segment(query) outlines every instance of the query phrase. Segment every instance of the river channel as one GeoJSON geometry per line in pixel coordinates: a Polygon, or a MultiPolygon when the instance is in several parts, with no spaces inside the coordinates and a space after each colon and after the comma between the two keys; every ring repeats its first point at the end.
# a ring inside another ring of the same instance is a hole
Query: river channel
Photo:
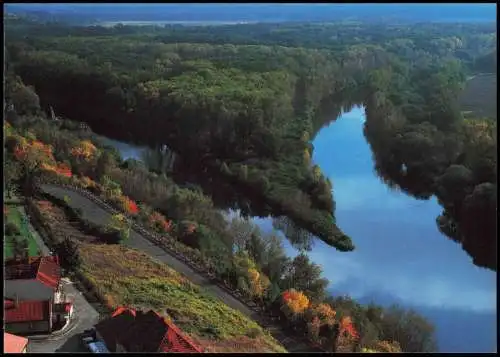
{"type": "MultiPolygon", "coordinates": [[[[329,289],[333,295],[349,295],[363,303],[374,302],[384,305],[395,303],[413,308],[435,324],[440,352],[496,352],[496,273],[474,266],[472,260],[460,246],[440,233],[434,221],[442,210],[434,197],[428,200],[418,200],[396,189],[390,188],[376,175],[370,147],[363,134],[365,116],[363,107],[355,107],[320,130],[313,141],[314,149],[313,160],[332,181],[337,223],[342,230],[354,240],[356,251],[342,254],[318,240],[309,255],[314,262],[322,265],[324,274],[331,282],[329,289]]],[[[143,148],[112,140],[107,141],[120,151],[124,159],[131,158],[140,160],[143,148]]],[[[270,219],[255,219],[263,230],[273,229],[270,219]]],[[[297,251],[285,240],[286,249],[290,256],[296,255],[297,251]]]]}

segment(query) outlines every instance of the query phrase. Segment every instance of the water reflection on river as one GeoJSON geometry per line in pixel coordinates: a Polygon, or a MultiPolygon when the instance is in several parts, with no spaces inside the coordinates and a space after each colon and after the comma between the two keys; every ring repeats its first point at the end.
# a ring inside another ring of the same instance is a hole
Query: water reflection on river
{"type": "MultiPolygon", "coordinates": [[[[378,178],[375,172],[370,148],[363,135],[364,112],[362,107],[356,107],[321,130],[315,138],[313,160],[333,182],[334,197],[337,203],[336,216],[339,227],[352,238],[356,246],[356,251],[348,253],[341,253],[319,241],[309,254],[312,260],[323,266],[324,274],[331,282],[332,294],[348,294],[364,302],[374,301],[383,305],[397,302],[405,306],[411,306],[429,318],[436,326],[439,345],[442,352],[490,352],[496,350],[496,273],[474,266],[471,259],[458,245],[444,236],[438,231],[435,220],[441,209],[435,198],[425,201],[417,200],[397,190],[391,189],[378,178]]],[[[125,157],[140,159],[142,149],[127,144],[110,141],[125,157]]],[[[273,229],[270,219],[255,219],[264,230],[273,229]]],[[[287,243],[287,251],[292,256],[298,253],[287,243]]]]}

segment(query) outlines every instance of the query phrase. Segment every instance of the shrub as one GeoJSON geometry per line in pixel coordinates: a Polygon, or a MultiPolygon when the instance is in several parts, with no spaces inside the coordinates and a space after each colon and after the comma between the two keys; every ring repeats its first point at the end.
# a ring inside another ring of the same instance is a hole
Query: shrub
{"type": "Polygon", "coordinates": [[[249,337],[253,339],[258,337],[262,335],[262,330],[256,328],[252,328],[250,329],[249,329],[246,335],[249,337]]]}
{"type": "Polygon", "coordinates": [[[202,330],[202,332],[213,337],[213,338],[217,339],[221,337],[221,331],[216,327],[212,325],[210,325],[208,326],[202,330]]]}
{"type": "Polygon", "coordinates": [[[98,184],[95,184],[97,185],[87,187],[87,190],[97,196],[100,196],[104,192],[102,186],[98,184]]]}

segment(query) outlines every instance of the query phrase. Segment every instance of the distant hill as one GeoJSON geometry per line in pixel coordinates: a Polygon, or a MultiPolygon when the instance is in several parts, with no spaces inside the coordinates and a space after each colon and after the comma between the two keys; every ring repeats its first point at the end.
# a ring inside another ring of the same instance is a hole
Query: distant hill
{"type": "Polygon", "coordinates": [[[426,22],[491,22],[496,21],[496,4],[316,4],[312,5],[306,4],[118,4],[11,4],[6,4],[5,8],[7,13],[17,13],[36,12],[38,17],[43,13],[60,16],[67,15],[74,19],[80,18],[93,19],[100,21],[169,21],[251,21],[274,22],[297,21],[335,21],[346,20],[369,21],[426,22]]]}
{"type": "MultiPolygon", "coordinates": [[[[414,306],[413,308],[434,324],[440,352],[475,352],[482,353],[495,351],[496,343],[496,312],[479,312],[470,310],[442,307],[414,306]]],[[[380,293],[372,293],[358,299],[359,303],[367,304],[373,301],[378,304],[385,306],[397,303],[401,306],[410,307],[395,297],[388,294],[380,293]]]]}

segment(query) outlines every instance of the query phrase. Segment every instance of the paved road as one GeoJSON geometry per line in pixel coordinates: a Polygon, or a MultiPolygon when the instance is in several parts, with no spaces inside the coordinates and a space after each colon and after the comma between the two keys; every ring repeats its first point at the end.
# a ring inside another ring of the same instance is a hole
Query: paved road
{"type": "MultiPolygon", "coordinates": [[[[183,274],[194,283],[203,287],[210,293],[234,309],[241,312],[255,321],[261,321],[260,316],[238,300],[203,276],[199,274],[184,263],[155,245],[134,230],[130,230],[130,238],[126,240],[125,245],[142,251],[165,263],[178,272],[183,274]]],[[[57,186],[44,184],[40,186],[41,190],[62,200],[66,195],[69,199],[68,204],[73,208],[80,208],[84,218],[94,223],[102,226],[107,225],[110,219],[110,213],[106,211],[89,199],[71,190],[57,186]]],[[[313,352],[317,351],[304,343],[299,343],[288,337],[278,328],[267,328],[270,333],[290,352],[313,352]]]]}
{"type": "MultiPolygon", "coordinates": [[[[28,349],[30,353],[38,352],[42,353],[65,352],[85,352],[79,344],[79,334],[92,327],[98,322],[99,314],[91,304],[86,300],[82,294],[73,284],[69,279],[63,277],[62,281],[64,290],[69,299],[73,300],[74,306],[74,317],[62,334],[59,336],[50,337],[46,339],[29,338],[29,344],[28,349]]],[[[28,226],[43,255],[49,255],[50,251],[38,233],[28,220],[28,226]]],[[[24,213],[24,206],[21,211],[24,213]]]]}

